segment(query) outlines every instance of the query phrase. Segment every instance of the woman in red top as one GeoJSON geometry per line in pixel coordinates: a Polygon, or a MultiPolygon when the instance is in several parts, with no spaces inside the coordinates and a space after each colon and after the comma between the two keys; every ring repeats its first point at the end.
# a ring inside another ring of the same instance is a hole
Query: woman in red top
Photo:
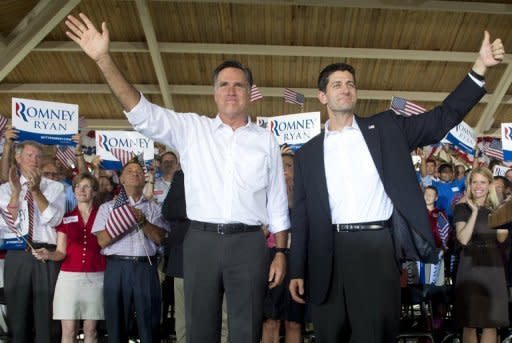
{"type": "Polygon", "coordinates": [[[57,228],[57,249],[53,252],[43,249],[37,249],[33,253],[36,258],[43,260],[63,261],[56,285],[53,307],[53,318],[62,321],[62,342],[74,342],[77,334],[77,320],[84,320],[83,330],[85,337],[85,342],[97,342],[96,324],[98,320],[104,320],[103,299],[103,276],[106,264],[104,256],[99,253],[101,249],[96,238],[91,232],[98,208],[93,205],[95,196],[98,190],[98,181],[92,176],[88,174],[80,174],[73,181],[73,186],[78,205],[75,209],[65,215],[62,222],[57,228]]]}

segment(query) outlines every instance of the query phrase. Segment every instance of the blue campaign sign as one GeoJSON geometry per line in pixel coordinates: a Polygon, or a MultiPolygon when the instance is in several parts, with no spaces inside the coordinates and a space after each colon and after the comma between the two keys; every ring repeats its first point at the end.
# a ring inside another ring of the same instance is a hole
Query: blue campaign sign
{"type": "Polygon", "coordinates": [[[26,248],[26,241],[20,238],[16,237],[14,238],[5,238],[1,240],[0,241],[0,250],[25,250],[26,248]]]}
{"type": "Polygon", "coordinates": [[[16,98],[12,98],[12,126],[19,131],[18,141],[33,140],[43,144],[54,145],[76,145],[72,140],[72,136],[78,132],[79,120],[78,105],[45,101],[16,98]]]}
{"type": "Polygon", "coordinates": [[[101,164],[103,169],[112,170],[118,170],[122,169],[122,162],[112,154],[112,149],[118,149],[123,151],[129,155],[138,155],[143,153],[143,157],[147,165],[154,159],[154,141],[135,131],[108,131],[96,130],[96,154],[101,157],[102,162],[101,164]]]}

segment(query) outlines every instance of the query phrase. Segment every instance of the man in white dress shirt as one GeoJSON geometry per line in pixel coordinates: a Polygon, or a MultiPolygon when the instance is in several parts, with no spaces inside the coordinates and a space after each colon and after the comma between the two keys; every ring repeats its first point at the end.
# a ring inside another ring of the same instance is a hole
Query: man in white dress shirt
{"type": "Polygon", "coordinates": [[[272,134],[252,123],[248,114],[249,95],[252,84],[252,74],[248,68],[235,61],[226,61],[214,70],[214,97],[219,113],[214,119],[193,113],[179,114],[151,103],[126,81],[109,54],[109,35],[105,22],[100,33],[85,15],[80,14],[80,20],[70,15],[66,23],[70,31],[66,34],[81,47],[97,64],[113,92],[124,108],[128,119],[135,129],[150,138],[177,149],[180,153],[180,162],[185,175],[186,212],[192,222],[184,242],[184,277],[187,337],[188,343],[218,342],[220,334],[222,296],[225,291],[228,307],[229,336],[232,343],[260,342],[263,313],[262,309],[265,286],[273,287],[282,282],[286,265],[285,251],[289,224],[287,199],[279,148],[272,134]],[[265,223],[276,236],[277,253],[268,271],[267,266],[268,250],[260,227],[265,223]]]}
{"type": "MultiPolygon", "coordinates": [[[[57,236],[55,228],[61,221],[64,214],[65,200],[64,186],[60,183],[41,176],[40,166],[42,153],[41,146],[35,142],[27,141],[16,146],[16,158],[17,166],[10,167],[9,182],[0,186],[0,209],[6,214],[0,220],[0,226],[3,232],[11,232],[15,230],[24,235],[34,249],[45,248],[49,250],[55,250],[57,236]],[[7,225],[6,218],[10,218],[12,225],[7,225]]],[[[60,322],[52,320],[52,307],[55,285],[60,267],[60,263],[49,261],[42,262],[33,257],[29,247],[25,250],[9,250],[6,255],[4,276],[9,328],[13,342],[29,343],[36,342],[53,342],[60,341],[60,322]]]]}

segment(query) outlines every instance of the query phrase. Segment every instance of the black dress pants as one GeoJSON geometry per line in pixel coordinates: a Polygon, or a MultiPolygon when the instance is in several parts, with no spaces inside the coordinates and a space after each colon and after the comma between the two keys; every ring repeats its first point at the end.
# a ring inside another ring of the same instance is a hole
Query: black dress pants
{"type": "Polygon", "coordinates": [[[5,257],[4,281],[4,287],[6,299],[9,330],[12,337],[12,342],[21,343],[56,343],[61,341],[61,326],[60,321],[53,320],[53,299],[56,282],[61,263],[50,261],[43,262],[36,259],[32,256],[31,252],[10,250],[5,257]]]}
{"type": "Polygon", "coordinates": [[[396,263],[390,228],[379,230],[335,233],[333,271],[329,293],[326,302],[320,305],[312,305],[312,316],[316,334],[319,343],[338,343],[342,342],[359,343],[393,343],[399,331],[400,309],[400,298],[399,269],[396,263]]]}

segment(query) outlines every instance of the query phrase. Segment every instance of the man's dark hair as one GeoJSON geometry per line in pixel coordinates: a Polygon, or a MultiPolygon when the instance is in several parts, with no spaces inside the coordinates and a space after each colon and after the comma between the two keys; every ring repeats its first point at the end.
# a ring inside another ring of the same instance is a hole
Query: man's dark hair
{"type": "Polygon", "coordinates": [[[493,177],[493,180],[501,180],[503,182],[505,189],[511,187],[512,185],[512,184],[506,177],[499,175],[497,175],[493,177]]]}
{"type": "Polygon", "coordinates": [[[425,191],[428,189],[432,190],[436,193],[436,197],[438,195],[438,191],[436,187],[429,185],[431,186],[427,186],[425,187],[425,191]]]}
{"type": "Polygon", "coordinates": [[[454,170],[454,168],[452,164],[446,163],[441,164],[438,168],[438,172],[441,173],[446,169],[450,169],[450,170],[453,174],[454,170]]]}
{"type": "Polygon", "coordinates": [[[427,159],[425,163],[427,164],[430,163],[434,163],[432,164],[436,165],[436,161],[434,159],[428,158],[430,159],[427,159]]]}
{"type": "Polygon", "coordinates": [[[251,70],[240,62],[233,60],[226,60],[218,66],[216,68],[213,73],[213,85],[215,86],[219,73],[224,69],[229,68],[235,68],[241,70],[245,75],[245,77],[248,83],[248,87],[250,90],[253,84],[253,78],[251,70]]]}
{"type": "Polygon", "coordinates": [[[355,69],[351,65],[344,63],[335,63],[327,66],[321,71],[318,80],[317,86],[320,91],[325,92],[327,85],[329,81],[329,76],[337,71],[347,71],[352,74],[354,79],[354,83],[356,82],[355,69]]]}
{"type": "Polygon", "coordinates": [[[165,155],[169,154],[173,156],[175,156],[173,157],[177,160],[175,161],[178,161],[178,157],[177,157],[176,153],[173,152],[173,151],[167,150],[169,151],[166,151],[160,155],[160,159],[162,159],[165,155]]]}

